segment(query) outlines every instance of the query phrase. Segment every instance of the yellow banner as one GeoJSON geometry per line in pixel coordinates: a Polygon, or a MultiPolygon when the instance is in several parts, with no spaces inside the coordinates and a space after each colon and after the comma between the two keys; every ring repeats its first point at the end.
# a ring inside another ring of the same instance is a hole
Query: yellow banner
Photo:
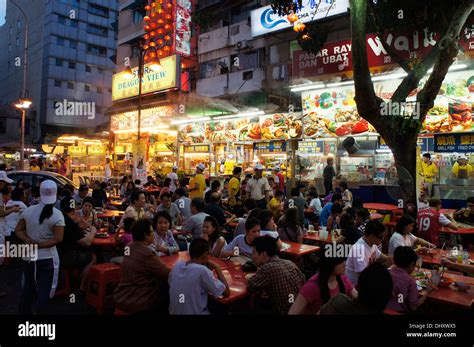
{"type": "Polygon", "coordinates": [[[91,155],[99,155],[104,154],[106,153],[106,149],[105,146],[93,146],[95,147],[89,146],[88,149],[88,154],[91,155]]]}
{"type": "Polygon", "coordinates": [[[68,149],[68,154],[71,155],[76,156],[83,155],[87,155],[87,147],[85,146],[69,146],[68,149]]]}
{"type": "MultiPolygon", "coordinates": [[[[145,94],[179,87],[177,71],[179,64],[179,60],[176,55],[160,59],[163,69],[157,72],[153,71],[149,68],[150,64],[145,64],[144,70],[144,74],[142,82],[142,94],[145,94]]],[[[127,79],[124,71],[113,75],[112,86],[112,101],[138,96],[139,87],[138,68],[131,68],[134,75],[133,79],[127,79]]]]}

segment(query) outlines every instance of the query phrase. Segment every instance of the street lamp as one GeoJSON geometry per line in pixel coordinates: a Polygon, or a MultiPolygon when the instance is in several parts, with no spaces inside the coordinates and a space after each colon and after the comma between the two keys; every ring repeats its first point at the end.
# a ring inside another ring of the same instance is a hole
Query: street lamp
{"type": "MultiPolygon", "coordinates": [[[[135,55],[137,55],[139,63],[138,70],[139,85],[138,100],[138,134],[137,139],[140,140],[141,130],[141,114],[142,92],[142,81],[144,73],[144,63],[145,57],[149,52],[151,60],[149,68],[153,71],[159,71],[163,69],[159,59],[156,46],[150,46],[145,49],[141,41],[138,46],[140,52],[137,54],[132,47],[132,55],[130,56],[130,60],[135,55]]],[[[124,77],[127,79],[132,79],[136,76],[132,71],[130,66],[128,66],[125,71],[124,77]]]]}
{"type": "Polygon", "coordinates": [[[32,103],[31,99],[23,98],[25,99],[19,99],[15,105],[16,108],[20,109],[22,113],[21,124],[20,148],[20,169],[23,170],[24,168],[24,158],[25,136],[25,126],[26,110],[30,107],[32,103]]]}

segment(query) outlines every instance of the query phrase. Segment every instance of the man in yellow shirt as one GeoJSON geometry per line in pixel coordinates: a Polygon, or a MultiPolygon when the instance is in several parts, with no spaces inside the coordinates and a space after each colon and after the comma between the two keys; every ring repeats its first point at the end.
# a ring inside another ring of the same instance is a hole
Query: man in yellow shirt
{"type": "Polygon", "coordinates": [[[194,177],[190,179],[189,186],[189,197],[192,199],[197,198],[195,197],[203,198],[206,187],[205,176],[204,178],[203,172],[205,169],[205,165],[201,163],[197,166],[196,171],[196,173],[194,177]]]}
{"type": "Polygon", "coordinates": [[[29,170],[32,171],[40,171],[41,169],[38,164],[36,160],[34,159],[33,159],[30,164],[29,170]]]}
{"type": "Polygon", "coordinates": [[[242,171],[242,167],[235,167],[233,170],[233,176],[230,180],[228,185],[229,197],[229,206],[232,212],[234,210],[237,204],[238,195],[240,190],[240,176],[242,171]]]}
{"type": "Polygon", "coordinates": [[[431,161],[431,157],[430,153],[424,153],[423,156],[421,165],[420,174],[423,178],[427,192],[426,192],[429,198],[433,195],[433,183],[436,179],[438,174],[438,169],[436,165],[431,161]]]}
{"type": "Polygon", "coordinates": [[[468,158],[464,156],[460,156],[457,162],[453,165],[452,172],[453,173],[455,178],[460,179],[469,179],[469,178],[472,174],[473,170],[472,166],[468,163],[468,158]]]}

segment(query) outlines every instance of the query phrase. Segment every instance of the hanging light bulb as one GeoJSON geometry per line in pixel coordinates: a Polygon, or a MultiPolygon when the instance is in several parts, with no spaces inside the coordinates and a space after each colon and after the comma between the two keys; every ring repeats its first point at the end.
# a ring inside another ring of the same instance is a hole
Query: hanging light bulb
{"type": "Polygon", "coordinates": [[[298,32],[302,32],[305,28],[305,24],[304,24],[300,22],[296,22],[293,27],[294,31],[298,32]]]}
{"type": "Polygon", "coordinates": [[[169,35],[165,35],[164,38],[167,42],[168,41],[172,39],[171,38],[169,35]]]}
{"type": "Polygon", "coordinates": [[[296,13],[292,13],[288,15],[287,18],[290,23],[292,23],[296,22],[299,18],[299,17],[296,13]]]}

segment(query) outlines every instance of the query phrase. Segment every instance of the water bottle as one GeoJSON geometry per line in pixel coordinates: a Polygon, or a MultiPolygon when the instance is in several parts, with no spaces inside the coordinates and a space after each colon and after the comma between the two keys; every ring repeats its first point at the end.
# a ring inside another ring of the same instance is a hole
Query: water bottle
{"type": "Polygon", "coordinates": [[[469,265],[469,254],[467,250],[466,249],[463,253],[463,264],[468,265],[469,265]]]}

